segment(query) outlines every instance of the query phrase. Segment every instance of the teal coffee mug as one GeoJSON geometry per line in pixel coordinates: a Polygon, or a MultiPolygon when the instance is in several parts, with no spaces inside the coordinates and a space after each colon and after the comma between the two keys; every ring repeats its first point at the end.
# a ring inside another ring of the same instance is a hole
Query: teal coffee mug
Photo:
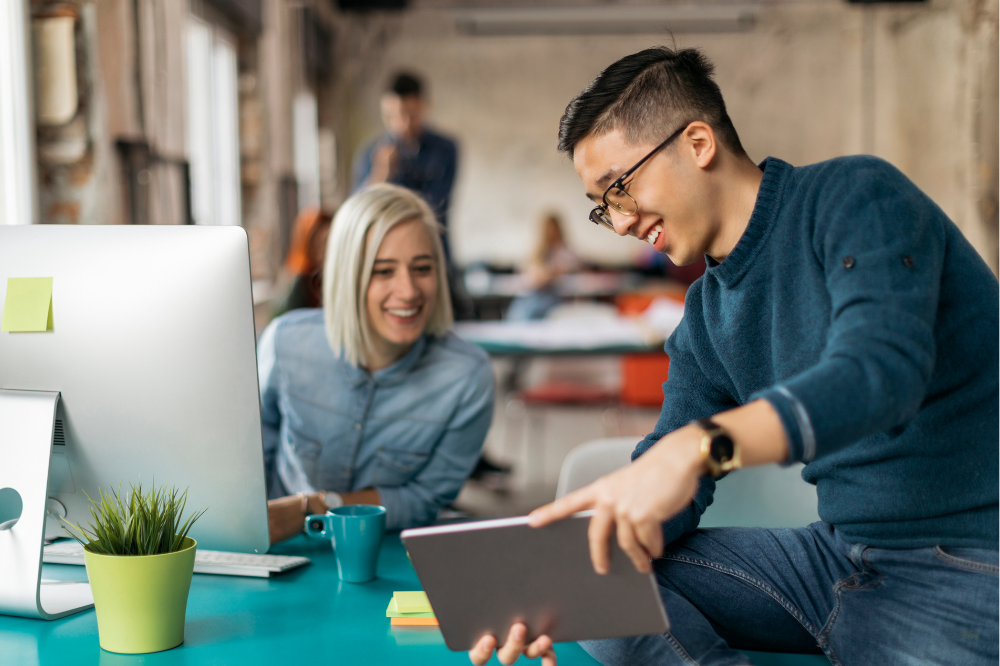
{"type": "Polygon", "coordinates": [[[326,514],[309,515],[305,520],[305,531],[311,537],[321,539],[331,538],[340,579],[347,582],[360,583],[371,581],[376,577],[377,560],[385,529],[386,517],[386,510],[383,506],[367,505],[348,505],[329,510],[326,514]]]}

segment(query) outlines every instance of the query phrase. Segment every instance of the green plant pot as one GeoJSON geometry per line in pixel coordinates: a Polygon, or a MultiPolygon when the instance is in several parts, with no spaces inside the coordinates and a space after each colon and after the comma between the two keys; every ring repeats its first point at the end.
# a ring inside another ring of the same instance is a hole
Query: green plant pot
{"type": "Polygon", "coordinates": [[[100,647],[110,652],[133,654],[157,652],[173,648],[183,643],[186,607],[193,573],[196,548],[196,540],[185,536],[182,549],[172,553],[147,556],[112,556],[93,553],[85,548],[84,553],[88,577],[91,584],[98,624],[100,647]]]}

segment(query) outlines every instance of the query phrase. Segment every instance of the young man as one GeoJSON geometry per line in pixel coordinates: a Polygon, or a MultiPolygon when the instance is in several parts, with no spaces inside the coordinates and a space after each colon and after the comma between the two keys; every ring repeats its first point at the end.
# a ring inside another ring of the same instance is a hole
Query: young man
{"type": "MultiPolygon", "coordinates": [[[[589,531],[591,557],[598,573],[606,569],[614,537],[640,571],[655,571],[672,629],[665,635],[586,642],[583,647],[604,664],[748,664],[746,657],[732,648],[827,654],[833,664],[995,664],[998,659],[998,283],[953,223],[899,171],[876,157],[847,157],[798,169],[772,157],[755,166],[743,150],[707,61],[698,51],[658,48],[631,55],[610,66],[568,106],[561,122],[559,148],[569,154],[595,207],[591,221],[650,243],[680,266],[706,254],[709,269],[688,291],[684,320],[665,346],[672,362],[659,423],[637,449],[632,464],[531,514],[537,527],[584,509],[596,509],[589,531]],[[696,529],[722,472],[743,466],[804,461],[803,479],[817,486],[821,522],[799,529],[696,529]]],[[[555,663],[546,636],[526,646],[524,625],[515,625],[498,655],[504,665],[523,653],[555,663]]],[[[484,664],[498,641],[487,635],[469,655],[475,664],[484,664]]]]}
{"type": "MultiPolygon", "coordinates": [[[[447,229],[448,211],[457,168],[457,145],[453,140],[430,130],[424,124],[427,108],[422,81],[412,73],[398,73],[380,99],[381,115],[387,133],[366,147],[358,157],[354,170],[354,192],[374,183],[387,182],[397,184],[417,192],[430,204],[442,226],[447,229]]],[[[450,266],[451,257],[446,234],[442,238],[450,266]]]]}

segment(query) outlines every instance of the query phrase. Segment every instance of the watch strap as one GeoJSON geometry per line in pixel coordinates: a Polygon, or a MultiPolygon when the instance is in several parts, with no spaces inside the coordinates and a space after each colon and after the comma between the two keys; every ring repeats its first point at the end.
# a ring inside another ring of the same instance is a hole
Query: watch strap
{"type": "Polygon", "coordinates": [[[344,501],[342,496],[338,493],[331,491],[325,491],[323,497],[324,502],[326,505],[328,510],[344,506],[344,501]]]}

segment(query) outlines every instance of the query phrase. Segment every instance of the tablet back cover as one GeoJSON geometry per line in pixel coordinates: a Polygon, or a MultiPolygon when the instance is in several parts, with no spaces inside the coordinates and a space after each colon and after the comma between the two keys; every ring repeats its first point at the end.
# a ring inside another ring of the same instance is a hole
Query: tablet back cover
{"type": "Polygon", "coordinates": [[[513,623],[520,621],[527,624],[529,641],[543,634],[560,642],[665,633],[669,627],[653,575],[638,573],[625,553],[615,543],[608,575],[595,574],[590,560],[587,533],[589,515],[573,517],[542,528],[529,528],[526,517],[406,530],[400,535],[437,617],[447,646],[456,651],[470,650],[483,634],[491,633],[504,642],[513,623]]]}

